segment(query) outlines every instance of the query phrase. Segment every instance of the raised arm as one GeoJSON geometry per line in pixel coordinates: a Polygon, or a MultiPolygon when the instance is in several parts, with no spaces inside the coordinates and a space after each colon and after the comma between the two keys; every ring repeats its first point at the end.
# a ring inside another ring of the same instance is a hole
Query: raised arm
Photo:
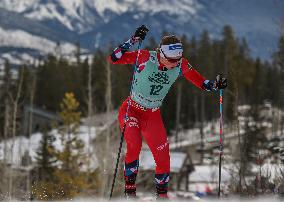
{"type": "Polygon", "coordinates": [[[144,40],[148,30],[146,26],[142,25],[136,29],[135,34],[128,40],[122,44],[115,48],[111,55],[109,57],[109,61],[113,64],[133,64],[137,61],[136,60],[138,52],[139,51],[127,52],[130,48],[132,46],[137,42],[140,40],[144,40]]]}
{"type": "Polygon", "coordinates": [[[131,37],[131,38],[122,44],[120,45],[116,48],[114,50],[109,57],[109,61],[113,64],[134,64],[137,56],[137,51],[131,52],[127,52],[131,46],[135,44],[135,40],[134,37],[131,37]]]}

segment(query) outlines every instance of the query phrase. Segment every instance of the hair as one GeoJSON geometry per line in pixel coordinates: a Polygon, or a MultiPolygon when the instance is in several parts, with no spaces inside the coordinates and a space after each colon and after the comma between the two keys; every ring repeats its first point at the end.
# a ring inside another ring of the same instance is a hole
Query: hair
{"type": "Polygon", "coordinates": [[[167,35],[162,38],[159,46],[156,50],[158,52],[160,52],[160,50],[159,50],[162,45],[166,45],[178,43],[182,43],[180,39],[174,35],[167,35]]]}
{"type": "Polygon", "coordinates": [[[166,45],[178,43],[181,43],[181,40],[174,35],[166,35],[168,36],[164,36],[161,41],[160,43],[160,47],[162,45],[166,45]]]}

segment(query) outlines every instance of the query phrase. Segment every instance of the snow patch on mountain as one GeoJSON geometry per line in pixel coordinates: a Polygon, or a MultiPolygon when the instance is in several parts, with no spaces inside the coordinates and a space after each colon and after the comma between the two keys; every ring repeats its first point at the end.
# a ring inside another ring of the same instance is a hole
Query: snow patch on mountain
{"type": "Polygon", "coordinates": [[[35,5],[39,3],[39,0],[8,0],[1,0],[0,3],[0,7],[4,8],[11,11],[19,12],[23,12],[29,8],[33,5],[35,5]]]}
{"type": "Polygon", "coordinates": [[[28,63],[33,62],[35,59],[33,55],[26,53],[19,54],[18,52],[14,51],[11,52],[2,54],[0,57],[0,67],[1,69],[1,64],[4,64],[5,62],[5,60],[12,61],[13,61],[13,64],[18,65],[20,65],[27,62],[28,63]]]}
{"type": "MultiPolygon", "coordinates": [[[[89,31],[92,27],[102,22],[107,23],[112,19],[128,11],[134,11],[138,13],[145,12],[149,15],[153,15],[157,13],[164,12],[170,15],[178,16],[178,19],[183,21],[196,13],[202,7],[197,0],[182,0],[178,1],[172,0],[157,0],[153,1],[139,0],[87,0],[84,1],[80,0],[58,0],[56,1],[52,0],[48,1],[38,0],[21,0],[20,2],[16,0],[3,0],[0,3],[0,7],[4,8],[10,11],[21,13],[26,17],[40,21],[49,20],[56,20],[64,25],[70,30],[82,33],[89,31]]],[[[137,14],[136,18],[140,16],[137,14]]]]}
{"type": "MultiPolygon", "coordinates": [[[[96,48],[104,48],[110,41],[117,43],[128,34],[133,32],[138,25],[144,24],[148,25],[151,30],[150,35],[156,39],[160,37],[163,31],[180,35],[185,34],[189,39],[193,36],[199,36],[203,30],[208,30],[213,39],[221,36],[221,29],[226,24],[231,25],[239,38],[245,37],[250,47],[253,56],[257,56],[261,58],[268,59],[277,47],[277,41],[279,34],[276,23],[283,15],[284,4],[282,0],[277,0],[273,3],[265,0],[254,0],[246,1],[230,0],[226,1],[220,0],[211,1],[203,0],[153,0],[149,1],[145,0],[0,0],[1,15],[0,26],[4,29],[18,29],[24,31],[23,33],[44,38],[56,42],[56,41],[77,42],[79,41],[83,47],[92,51],[96,48]],[[24,20],[18,20],[23,16],[24,20]],[[11,11],[6,13],[3,11],[11,11]]],[[[16,47],[24,37],[19,37],[16,41],[8,40],[13,43],[8,47],[16,47]]],[[[38,45],[42,49],[46,44],[38,45]]],[[[47,44],[48,49],[53,45],[47,44]]]]}
{"type": "Polygon", "coordinates": [[[50,20],[59,22],[63,25],[70,30],[75,31],[81,32],[89,30],[91,25],[93,25],[96,21],[94,13],[95,13],[95,7],[92,12],[84,1],[78,0],[59,0],[55,1],[51,0],[50,1],[38,0],[31,0],[33,1],[25,0],[21,1],[21,4],[17,5],[18,1],[16,0],[3,0],[3,2],[0,2],[0,7],[12,11],[20,13],[26,17],[34,20],[45,21],[50,20]]]}
{"type": "MultiPolygon", "coordinates": [[[[35,36],[27,32],[20,30],[7,30],[0,27],[0,47],[8,47],[33,49],[44,55],[54,52],[57,46],[57,43],[41,37],[37,36],[35,36]]],[[[32,61],[34,57],[28,53],[22,54],[17,53],[18,52],[14,51],[10,52],[1,54],[0,58],[4,59],[4,58],[14,62],[14,64],[21,63],[21,61],[32,61]]],[[[61,43],[60,44],[60,50],[62,54],[67,54],[65,55],[71,54],[76,48],[74,44],[63,42],[61,43]]],[[[86,50],[81,50],[84,51],[86,50]]]]}
{"type": "Polygon", "coordinates": [[[190,14],[194,14],[198,11],[197,10],[201,8],[201,5],[195,0],[178,0],[180,1],[172,0],[167,0],[169,1],[161,0],[152,1],[140,0],[120,0],[122,1],[104,0],[106,1],[95,0],[94,5],[100,16],[104,16],[104,12],[107,10],[110,10],[116,13],[120,14],[125,12],[129,10],[137,10],[142,11],[149,12],[153,14],[165,11],[166,12],[170,15],[174,14],[179,15],[190,14]]]}
{"type": "MultiPolygon", "coordinates": [[[[33,12],[26,14],[25,17],[27,17],[31,19],[43,20],[48,19],[56,19],[63,24],[69,29],[72,30],[74,29],[69,19],[69,15],[63,15],[58,12],[57,9],[56,5],[52,4],[48,4],[46,5],[41,5],[33,12]]],[[[77,15],[76,13],[75,16],[77,15]]]]}
{"type": "MultiPolygon", "coordinates": [[[[98,13],[101,17],[103,17],[106,10],[109,10],[118,14],[120,14],[126,12],[131,4],[133,4],[133,2],[137,2],[134,0],[124,0],[120,2],[111,0],[106,0],[102,1],[98,0],[95,0],[93,5],[96,9],[98,13]]],[[[136,1],[138,2],[141,0],[136,1]]]]}
{"type": "MultiPolygon", "coordinates": [[[[32,35],[30,33],[20,30],[7,30],[0,27],[0,46],[3,47],[7,46],[9,47],[13,47],[17,48],[17,47],[33,49],[40,51],[40,53],[44,54],[48,54],[49,53],[54,52],[55,49],[57,45],[56,42],[54,42],[44,38],[32,35]]],[[[70,53],[75,50],[75,45],[68,43],[64,43],[60,44],[60,46],[62,53],[70,53]]],[[[6,55],[1,55],[4,56],[6,55]]]]}
{"type": "Polygon", "coordinates": [[[166,12],[170,15],[176,15],[181,16],[192,15],[196,14],[198,10],[202,8],[202,6],[195,0],[179,0],[181,1],[170,0],[166,3],[162,0],[150,1],[146,4],[144,0],[140,0],[138,1],[134,1],[137,2],[137,6],[142,10],[140,11],[150,11],[151,14],[153,14],[161,12],[166,12]]]}

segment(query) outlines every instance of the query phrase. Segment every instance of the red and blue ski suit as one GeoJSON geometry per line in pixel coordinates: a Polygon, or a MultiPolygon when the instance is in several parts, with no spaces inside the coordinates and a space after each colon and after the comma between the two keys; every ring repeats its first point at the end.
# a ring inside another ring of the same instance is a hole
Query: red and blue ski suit
{"type": "Polygon", "coordinates": [[[169,70],[160,63],[160,55],[155,51],[142,50],[140,51],[126,52],[131,45],[130,40],[114,50],[109,59],[112,64],[135,64],[138,56],[138,61],[137,70],[135,74],[131,95],[124,101],[119,110],[118,118],[121,131],[126,123],[124,135],[126,141],[127,149],[125,159],[125,171],[126,189],[135,188],[135,181],[139,165],[139,156],[142,145],[142,136],[149,147],[153,155],[156,165],[156,173],[155,177],[157,190],[158,188],[160,192],[166,192],[169,179],[170,167],[169,144],[167,137],[166,130],[163,123],[159,108],[162,103],[162,101],[172,84],[177,78],[182,76],[201,89],[210,90],[208,83],[196,70],[189,65],[187,59],[183,58],[180,61],[179,65],[172,70],[169,70]],[[149,97],[145,96],[144,95],[146,91],[150,92],[149,97]],[[152,82],[156,82],[155,85],[147,84],[152,82]],[[167,75],[167,71],[173,71],[167,75]],[[144,77],[139,75],[145,73],[144,77]],[[126,111],[128,114],[125,120],[126,111]],[[151,99],[156,96],[156,100],[151,99]],[[127,111],[128,104],[129,106],[128,113],[127,111]],[[165,92],[161,91],[166,88],[165,92]]]}

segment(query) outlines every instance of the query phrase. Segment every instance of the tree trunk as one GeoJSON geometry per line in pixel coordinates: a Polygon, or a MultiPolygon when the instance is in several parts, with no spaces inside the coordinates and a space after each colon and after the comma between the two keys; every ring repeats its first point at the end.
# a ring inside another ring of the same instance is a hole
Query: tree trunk
{"type": "MultiPolygon", "coordinates": [[[[15,136],[16,138],[17,128],[17,119],[19,100],[21,95],[22,89],[23,79],[24,73],[24,69],[20,70],[19,71],[19,81],[17,89],[17,91],[15,99],[14,100],[11,94],[10,93],[10,97],[13,99],[12,101],[13,105],[12,120],[12,142],[10,150],[10,161],[12,166],[14,159],[13,159],[14,141],[15,136]]],[[[12,199],[13,189],[13,178],[12,169],[10,169],[9,182],[9,198],[12,199]]]]}
{"type": "MultiPolygon", "coordinates": [[[[28,134],[28,152],[27,165],[29,169],[30,164],[31,164],[30,160],[29,156],[30,157],[31,139],[31,135],[33,131],[32,125],[33,127],[33,112],[29,113],[29,117],[28,134]]],[[[36,78],[36,74],[33,70],[32,84],[31,85],[30,101],[30,105],[31,111],[33,111],[34,103],[34,98],[36,87],[36,82],[37,76],[36,78]]],[[[31,179],[30,170],[28,170],[28,174],[26,184],[29,199],[30,201],[31,195],[31,179]]]]}
{"type": "MultiPolygon", "coordinates": [[[[111,128],[109,127],[107,127],[106,135],[105,150],[103,165],[103,170],[105,173],[103,181],[102,192],[102,196],[105,196],[108,192],[109,187],[110,183],[110,177],[112,173],[113,164],[111,160],[111,156],[113,156],[109,153],[110,151],[110,142],[111,128]]],[[[111,73],[110,64],[111,63],[107,62],[106,67],[106,76],[107,82],[105,98],[106,105],[107,123],[110,124],[111,117],[112,103],[112,92],[111,77],[111,73]]]]}
{"type": "Polygon", "coordinates": [[[90,169],[91,151],[91,129],[93,117],[93,104],[92,89],[93,91],[92,84],[92,66],[93,65],[89,64],[88,79],[88,138],[87,153],[88,151],[87,158],[87,180],[89,180],[90,169]]]}

